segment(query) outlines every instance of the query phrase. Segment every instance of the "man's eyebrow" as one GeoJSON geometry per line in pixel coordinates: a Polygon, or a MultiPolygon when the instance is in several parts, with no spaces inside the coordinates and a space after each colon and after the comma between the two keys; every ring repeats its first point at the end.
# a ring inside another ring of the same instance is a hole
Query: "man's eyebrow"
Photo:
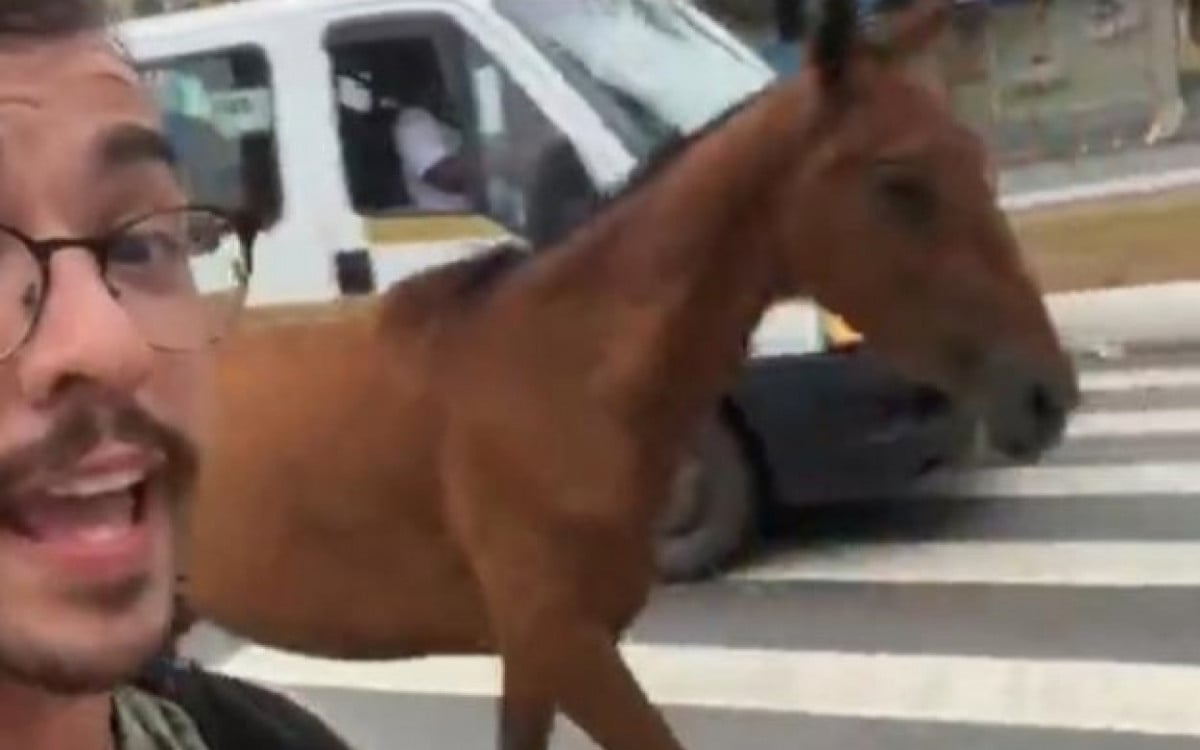
{"type": "Polygon", "coordinates": [[[97,140],[97,163],[100,170],[115,170],[135,165],[142,162],[158,162],[173,168],[177,163],[177,156],[171,144],[163,134],[152,128],[142,125],[129,123],[117,125],[102,133],[97,140]]]}

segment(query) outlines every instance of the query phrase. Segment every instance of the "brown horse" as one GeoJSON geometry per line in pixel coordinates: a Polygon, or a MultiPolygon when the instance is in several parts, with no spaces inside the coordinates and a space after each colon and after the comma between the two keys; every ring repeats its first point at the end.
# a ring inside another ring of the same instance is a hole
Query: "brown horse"
{"type": "Polygon", "coordinates": [[[513,250],[455,263],[396,285],[368,304],[324,321],[248,328],[229,342],[220,367],[222,408],[192,520],[188,596],[198,615],[258,642],[310,654],[349,659],[405,658],[436,654],[498,654],[504,663],[499,736],[505,750],[546,748],[556,708],[607,750],[678,750],[680,745],[621,657],[617,641],[645,604],[655,581],[651,532],[686,442],[739,372],[748,335],[770,303],[807,294],[845,316],[901,368],[978,407],[996,446],[1024,459],[1055,443],[1077,398],[1077,382],[991,188],[984,150],[937,97],[905,74],[901,62],[936,34],[944,9],[927,3],[914,10],[883,49],[857,30],[852,0],[829,2],[805,72],[754,97],[649,170],[558,246],[530,257],[513,250]]]}

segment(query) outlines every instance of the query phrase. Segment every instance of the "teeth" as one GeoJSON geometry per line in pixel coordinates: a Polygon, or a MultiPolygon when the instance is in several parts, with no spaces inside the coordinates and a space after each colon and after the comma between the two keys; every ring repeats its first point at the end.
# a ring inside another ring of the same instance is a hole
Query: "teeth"
{"type": "Polygon", "coordinates": [[[77,532],[77,537],[82,541],[92,543],[106,543],[118,538],[127,533],[127,529],[122,524],[110,523],[108,524],[98,524],[89,528],[85,527],[77,532]]]}
{"type": "Polygon", "coordinates": [[[67,498],[74,497],[81,498],[128,490],[132,488],[145,479],[145,472],[136,470],[131,470],[103,475],[83,478],[63,482],[49,486],[46,491],[50,496],[67,498]]]}

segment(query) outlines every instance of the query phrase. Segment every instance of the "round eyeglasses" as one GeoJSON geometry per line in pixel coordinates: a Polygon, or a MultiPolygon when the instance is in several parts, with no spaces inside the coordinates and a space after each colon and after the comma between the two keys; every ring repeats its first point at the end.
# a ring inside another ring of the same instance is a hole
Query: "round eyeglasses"
{"type": "Polygon", "coordinates": [[[0,359],[9,358],[30,338],[40,319],[51,283],[50,260],[56,251],[71,248],[86,250],[96,259],[109,290],[153,348],[171,351],[188,351],[212,345],[229,331],[245,303],[252,266],[252,247],[259,226],[250,216],[208,206],[189,206],[145,213],[101,236],[36,240],[15,229],[0,225],[0,359]]]}

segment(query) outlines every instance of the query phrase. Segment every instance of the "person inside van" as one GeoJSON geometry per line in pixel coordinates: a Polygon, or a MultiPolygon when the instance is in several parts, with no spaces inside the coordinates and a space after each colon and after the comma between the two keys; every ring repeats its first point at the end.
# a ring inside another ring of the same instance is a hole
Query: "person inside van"
{"type": "Polygon", "coordinates": [[[105,0],[3,0],[0,11],[0,240],[5,266],[0,281],[0,640],[0,748],[145,750],[349,750],[314,714],[275,692],[174,660],[160,659],[171,628],[178,559],[177,537],[203,450],[213,362],[204,304],[192,283],[193,234],[182,215],[217,217],[184,194],[153,98],[107,32],[105,0]]]}
{"type": "Polygon", "coordinates": [[[401,162],[404,182],[414,208],[433,212],[465,212],[471,210],[470,189],[473,177],[461,132],[436,114],[443,104],[441,77],[434,52],[431,47],[425,55],[425,50],[409,49],[400,54],[394,49],[388,65],[392,90],[397,102],[397,112],[393,127],[393,137],[396,150],[401,162]]]}

